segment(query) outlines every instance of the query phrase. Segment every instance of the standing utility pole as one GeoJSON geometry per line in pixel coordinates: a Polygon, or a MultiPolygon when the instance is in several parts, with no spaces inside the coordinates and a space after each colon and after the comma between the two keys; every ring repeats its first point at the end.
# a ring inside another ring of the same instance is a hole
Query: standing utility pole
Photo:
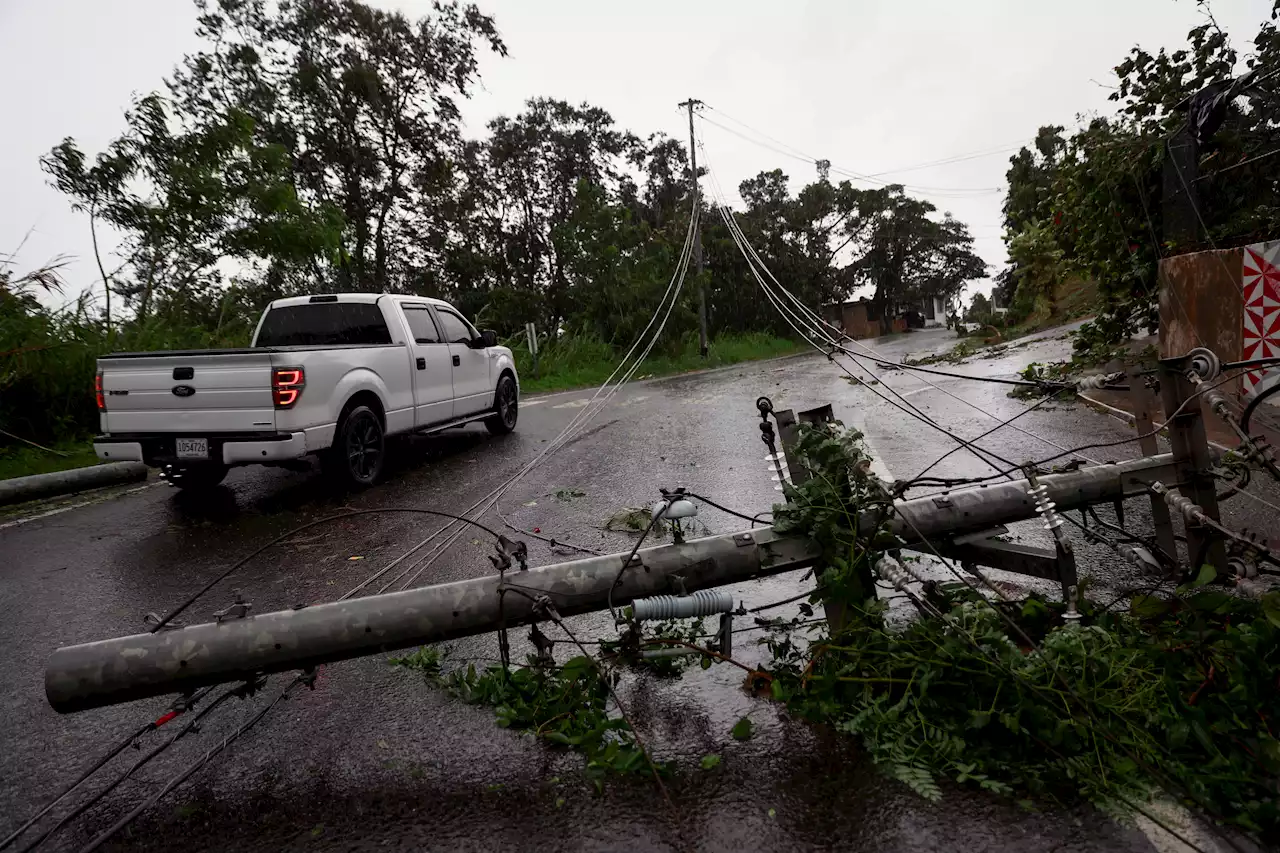
{"type": "Polygon", "coordinates": [[[695,107],[703,105],[700,100],[691,98],[677,105],[688,109],[690,144],[690,172],[694,222],[694,253],[697,282],[701,358],[705,359],[708,355],[707,315],[705,292],[702,279],[703,263],[700,229],[700,198],[693,117],[695,107]]]}

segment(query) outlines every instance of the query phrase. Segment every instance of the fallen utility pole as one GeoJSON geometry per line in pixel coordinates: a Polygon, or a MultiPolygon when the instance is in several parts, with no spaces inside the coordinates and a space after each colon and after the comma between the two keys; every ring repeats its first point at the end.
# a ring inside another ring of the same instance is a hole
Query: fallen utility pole
{"type": "MultiPolygon", "coordinates": [[[[46,672],[46,696],[55,711],[72,712],[249,678],[256,674],[295,670],[449,639],[486,633],[535,620],[535,599],[545,595],[564,616],[604,609],[626,554],[615,554],[398,592],[60,648],[50,658],[46,672]]],[[[710,588],[807,567],[817,558],[813,545],[804,539],[780,536],[768,527],[640,550],[612,591],[615,605],[653,595],[710,588]]],[[[889,527],[907,547],[922,537],[948,539],[1039,515],[1024,479],[898,502],[889,527]]],[[[1063,510],[1144,495],[1153,481],[1176,482],[1173,456],[1166,454],[1038,478],[1050,497],[1063,510]]],[[[867,525],[874,525],[873,510],[868,510],[867,525]]]]}

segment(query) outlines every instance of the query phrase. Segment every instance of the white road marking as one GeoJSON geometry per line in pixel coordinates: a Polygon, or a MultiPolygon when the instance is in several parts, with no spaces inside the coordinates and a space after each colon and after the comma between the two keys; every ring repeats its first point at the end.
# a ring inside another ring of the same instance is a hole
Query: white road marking
{"type": "Polygon", "coordinates": [[[521,400],[518,404],[522,407],[529,407],[543,404],[543,403],[547,402],[547,398],[538,398],[532,399],[521,400]]]}
{"type": "Polygon", "coordinates": [[[585,407],[589,402],[589,398],[584,398],[576,400],[553,406],[552,408],[558,409],[575,408],[585,407]]]}
{"type": "Polygon", "coordinates": [[[53,516],[68,511],[104,502],[122,496],[136,493],[155,486],[164,485],[163,481],[144,485],[110,495],[102,496],[89,500],[71,504],[31,516],[22,517],[0,524],[0,530],[6,529],[53,516]]]}
{"type": "Polygon", "coordinates": [[[1147,809],[1181,835],[1196,844],[1194,848],[1171,834],[1146,816],[1139,814],[1134,815],[1135,824],[1145,835],[1158,853],[1193,853],[1196,849],[1210,853],[1225,853],[1225,849],[1212,835],[1197,824],[1191,814],[1183,806],[1165,801],[1146,803],[1147,809]]]}

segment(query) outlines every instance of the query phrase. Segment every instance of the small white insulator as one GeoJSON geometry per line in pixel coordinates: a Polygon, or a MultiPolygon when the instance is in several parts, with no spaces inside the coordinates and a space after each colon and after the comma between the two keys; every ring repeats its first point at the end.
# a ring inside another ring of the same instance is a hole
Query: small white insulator
{"type": "Polygon", "coordinates": [[[1086,390],[1103,389],[1117,378],[1117,374],[1097,374],[1080,378],[1076,383],[1076,388],[1081,391],[1086,390]]]}
{"type": "Polygon", "coordinates": [[[1249,579],[1256,578],[1258,573],[1256,564],[1254,561],[1239,557],[1233,557],[1228,559],[1228,566],[1232,571],[1235,576],[1249,579]]]}
{"type": "Polygon", "coordinates": [[[1117,547],[1118,552],[1130,562],[1139,568],[1161,570],[1161,565],[1145,547],[1128,543],[1120,543],[1117,547]]]}
{"type": "Polygon", "coordinates": [[[1207,518],[1202,508],[1188,498],[1173,490],[1166,490],[1164,497],[1167,504],[1174,510],[1180,513],[1188,522],[1202,522],[1207,518]]]}
{"type": "Polygon", "coordinates": [[[1028,487],[1028,493],[1034,500],[1037,510],[1045,520],[1045,530],[1052,530],[1062,526],[1064,522],[1061,516],[1056,513],[1056,503],[1049,498],[1047,486],[1038,483],[1035,487],[1028,487]]]}
{"type": "Polygon", "coordinates": [[[909,578],[901,565],[888,554],[884,554],[875,564],[875,570],[880,577],[890,583],[899,591],[904,591],[909,578]]]}

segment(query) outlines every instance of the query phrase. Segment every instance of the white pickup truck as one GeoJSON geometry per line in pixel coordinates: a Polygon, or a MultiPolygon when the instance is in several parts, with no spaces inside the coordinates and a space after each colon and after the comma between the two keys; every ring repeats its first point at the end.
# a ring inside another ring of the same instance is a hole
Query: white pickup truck
{"type": "Polygon", "coordinates": [[[325,467],[355,487],[373,484],[383,469],[388,436],[413,432],[433,432],[481,420],[494,435],[511,432],[517,423],[519,387],[512,351],[497,344],[495,332],[480,332],[457,311],[441,300],[398,295],[354,293],[287,298],[273,301],[262,314],[249,349],[114,353],[97,360],[96,391],[101,433],[93,442],[98,458],[111,461],[141,461],[160,469],[170,483],[187,489],[217,486],[230,467],[251,464],[295,466],[302,457],[318,453],[325,467]]]}

